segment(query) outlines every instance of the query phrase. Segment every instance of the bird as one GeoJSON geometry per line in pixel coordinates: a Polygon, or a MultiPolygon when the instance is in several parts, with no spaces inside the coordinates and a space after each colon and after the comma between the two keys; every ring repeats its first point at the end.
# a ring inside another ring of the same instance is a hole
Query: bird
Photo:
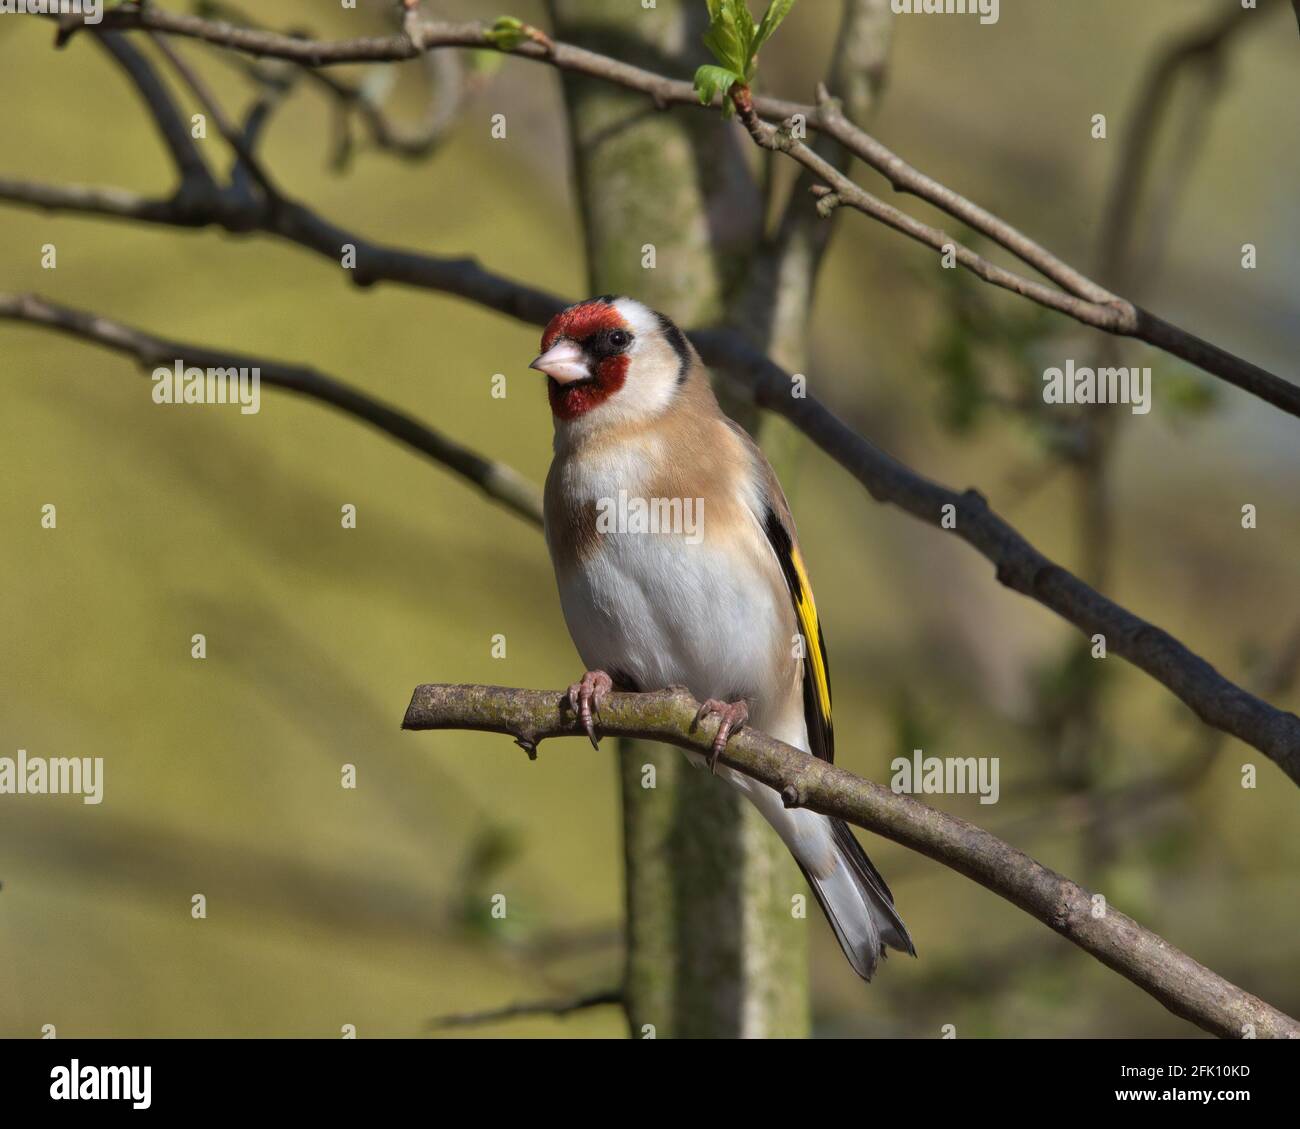
{"type": "Polygon", "coordinates": [[[682,331],[667,317],[629,296],[602,295],[563,308],[544,328],[540,353],[528,366],[544,374],[554,426],[553,457],[544,488],[544,526],[564,619],[586,671],[568,690],[567,701],[595,746],[600,704],[612,690],[642,692],[684,685],[702,705],[695,721],[717,715],[720,724],[708,755],[688,751],[688,757],[743,793],[784,841],[805,877],[854,972],[869,982],[888,948],[915,955],[915,949],[885,881],[845,822],[804,808],[787,808],[778,792],[717,761],[731,735],[747,724],[827,762],[834,758],[829,669],[824,637],[789,506],[771,465],[747,432],[721,410],[702,359],[682,331]]]}

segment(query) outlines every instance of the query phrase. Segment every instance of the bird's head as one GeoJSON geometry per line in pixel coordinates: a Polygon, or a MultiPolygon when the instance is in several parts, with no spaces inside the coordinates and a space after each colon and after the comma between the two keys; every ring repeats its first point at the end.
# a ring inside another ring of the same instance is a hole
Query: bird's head
{"type": "Polygon", "coordinates": [[[557,427],[583,419],[583,427],[635,422],[657,416],[667,407],[689,375],[695,356],[684,335],[668,318],[627,297],[602,296],[572,305],[556,315],[546,327],[541,342],[542,352],[529,366],[547,375],[548,394],[557,427]]]}

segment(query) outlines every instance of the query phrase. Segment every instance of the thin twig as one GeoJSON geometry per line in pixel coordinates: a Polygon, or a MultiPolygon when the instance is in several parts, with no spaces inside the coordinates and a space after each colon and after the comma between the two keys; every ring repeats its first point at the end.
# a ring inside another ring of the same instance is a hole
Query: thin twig
{"type": "MultiPolygon", "coordinates": [[[[759,146],[786,154],[827,183],[822,202],[851,207],[938,252],[951,251],[954,261],[983,280],[1107,333],[1139,339],[1201,368],[1300,418],[1300,387],[1222,349],[1097,286],[1079,272],[1060,263],[1008,225],[996,220],[948,189],[917,174],[916,192],[927,191],[925,198],[975,226],[1026,261],[1068,288],[1058,289],[995,264],[938,227],[920,221],[864,190],[786,128],[779,128],[760,118],[746,88],[733,85],[731,94],[741,120],[759,146]]],[[[862,152],[874,151],[878,144],[874,142],[862,152]]],[[[834,107],[828,98],[824,107],[834,107]]]]}
{"type": "Polygon", "coordinates": [[[222,136],[235,152],[240,163],[260,185],[272,210],[277,208],[282,197],[273,180],[254,153],[243,132],[228,119],[219,103],[197,73],[168,42],[164,36],[150,35],[151,39],[173,68],[189,88],[204,110],[211,118],[222,136]]]}
{"type": "MultiPolygon", "coordinates": [[[[424,158],[436,150],[448,136],[458,117],[468,84],[464,68],[455,52],[430,52],[425,55],[427,94],[423,119],[411,126],[392,120],[367,87],[337,76],[326,69],[294,62],[298,72],[330,95],[335,101],[343,126],[341,133],[343,140],[334,153],[333,164],[339,168],[346,162],[351,145],[346,122],[349,114],[354,111],[365,125],[371,143],[379,150],[407,159],[424,158]]],[[[219,0],[204,0],[199,14],[254,29],[266,29],[264,25],[235,5],[219,0]]],[[[255,58],[249,72],[255,81],[269,86],[288,86],[288,81],[282,76],[258,70],[255,58]]],[[[291,30],[287,34],[310,38],[306,33],[291,30]]],[[[239,58],[222,50],[223,56],[239,58]]]]}
{"type": "Polygon", "coordinates": [[[189,127],[180,115],[165,86],[151,64],[129,40],[128,36],[118,33],[105,33],[98,38],[111,57],[125,71],[149,112],[184,182],[201,182],[209,188],[215,188],[215,183],[191,135],[189,127]]]}
{"type": "Polygon", "coordinates": [[[304,366],[168,340],[102,316],[58,305],[33,295],[0,295],[0,319],[25,322],[59,331],[130,356],[145,370],[181,362],[183,367],[259,369],[261,383],[300,394],[360,419],[460,475],[494,500],[537,526],[541,524],[541,498],[537,487],[508,465],[489,459],[433,430],[413,417],[337,379],[304,366]]]}

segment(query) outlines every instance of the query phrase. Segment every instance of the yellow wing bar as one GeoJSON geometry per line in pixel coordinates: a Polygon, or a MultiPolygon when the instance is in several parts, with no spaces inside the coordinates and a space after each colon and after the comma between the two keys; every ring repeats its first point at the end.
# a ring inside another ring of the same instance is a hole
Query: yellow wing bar
{"type": "Polygon", "coordinates": [[[792,546],[791,557],[799,582],[794,602],[801,630],[805,638],[807,654],[805,661],[810,663],[819,708],[824,719],[829,722],[831,714],[831,705],[829,679],[823,641],[816,608],[805,567],[798,549],[792,546]]]}

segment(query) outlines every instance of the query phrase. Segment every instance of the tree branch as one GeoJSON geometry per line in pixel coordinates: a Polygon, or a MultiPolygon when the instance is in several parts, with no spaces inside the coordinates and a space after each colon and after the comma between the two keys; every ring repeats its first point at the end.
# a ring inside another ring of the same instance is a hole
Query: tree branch
{"type": "Polygon", "coordinates": [[[1246,29],[1255,11],[1232,5],[1203,24],[1175,37],[1161,50],[1142,80],[1138,95],[1126,121],[1119,162],[1104,205],[1101,225],[1102,243],[1098,273],[1109,279],[1124,276],[1125,259],[1131,255],[1144,185],[1147,178],[1154,138],[1173,98],[1176,79],[1189,64],[1216,66],[1233,37],[1246,29]]]}
{"type": "Polygon", "coordinates": [[[132,357],[146,370],[181,362],[185,367],[214,368],[258,368],[261,383],[301,394],[364,421],[454,472],[512,511],[536,525],[541,524],[541,500],[538,488],[506,464],[492,461],[444,436],[409,415],[334,378],[303,366],[164,339],[101,316],[55,304],[33,295],[0,295],[0,317],[53,329],[132,357]]]}
{"type": "Polygon", "coordinates": [[[161,198],[146,197],[126,189],[110,186],[46,184],[0,176],[0,199],[53,212],[70,212],[102,217],[176,226],[196,226],[210,222],[207,215],[197,221],[189,220],[176,196],[161,198]]]}
{"type": "MultiPolygon", "coordinates": [[[[922,222],[867,192],[789,131],[766,122],[757,113],[745,87],[733,86],[731,91],[740,119],[759,146],[787,154],[827,183],[819,192],[819,209],[824,216],[840,205],[847,205],[936,251],[952,250],[956,262],[981,279],[1106,333],[1136,338],[1188,362],[1300,418],[1300,387],[1232,354],[1099,287],[1076,270],[1065,265],[1006,224],[899,161],[899,168],[916,175],[896,181],[927,199],[971,224],[981,223],[984,233],[1068,289],[1060,290],[997,265],[938,228],[922,222]]],[[[853,150],[859,155],[884,148],[862,134],[870,144],[853,150]]],[[[823,91],[823,112],[834,115],[833,103],[823,91]]],[[[862,132],[842,130],[851,139],[862,132]]]]}
{"type": "MultiPolygon", "coordinates": [[[[836,225],[820,217],[816,209],[809,207],[808,195],[818,183],[811,172],[803,169],[782,205],[773,231],[757,241],[746,271],[746,283],[731,300],[728,323],[746,327],[753,342],[785,366],[802,372],[806,364],[811,305],[821,266],[836,225]]],[[[829,74],[832,85],[843,92],[846,115],[855,121],[865,121],[885,81],[894,17],[888,0],[841,0],[842,12],[829,74]]],[[[813,148],[840,171],[848,169],[852,154],[827,134],[820,135],[813,148]]],[[[772,169],[773,153],[764,168],[769,196],[776,181],[772,169]]]]}
{"type": "Polygon", "coordinates": [[[178,111],[167,89],[147,59],[122,34],[107,32],[97,37],[102,45],[128,76],[154,119],[160,134],[184,182],[192,182],[211,189],[215,187],[211,175],[192,138],[189,127],[178,111]]]}
{"type": "MultiPolygon", "coordinates": [[[[383,96],[374,94],[367,84],[355,84],[323,69],[279,59],[332,96],[338,117],[338,140],[332,160],[335,169],[345,166],[353,151],[349,115],[355,111],[364,124],[371,142],[378,149],[412,161],[427,156],[443,144],[457,120],[470,82],[456,52],[426,54],[426,102],[422,120],[409,126],[389,118],[382,105],[383,96]]],[[[257,30],[266,27],[234,5],[220,0],[203,0],[199,14],[257,30]]],[[[291,84],[291,78],[261,69],[255,56],[247,72],[255,81],[273,90],[286,90],[291,84]]]]}
{"type": "Polygon", "coordinates": [[[185,61],[177,50],[163,36],[151,36],[152,40],[176,73],[195,97],[207,115],[211,117],[219,132],[237,156],[239,163],[259,184],[273,213],[278,208],[282,197],[274,182],[254,153],[242,133],[226,116],[220,104],[194,69],[185,61]]]}
{"type": "MultiPolygon", "coordinates": [[[[731,97],[743,99],[749,111],[745,123],[756,143],[787,154],[825,180],[832,192],[822,200],[823,211],[842,202],[938,251],[952,244],[959,263],[978,277],[1105,332],[1136,338],[1185,360],[1300,418],[1300,387],[1171,324],[1113,294],[1008,223],[916,169],[849,121],[823,89],[815,106],[751,95],[745,87],[732,87],[731,97]],[[865,191],[802,143],[769,123],[800,115],[810,128],[825,132],[887,178],[896,190],[914,194],[972,227],[1062,287],[1060,291],[992,263],[934,227],[909,216],[865,191]]],[[[259,56],[288,59],[305,66],[409,60],[436,48],[497,48],[490,26],[480,23],[411,22],[408,35],[322,42],[245,28],[154,8],[124,7],[105,12],[99,31],[138,28],[192,38],[259,56]]],[[[660,109],[679,104],[701,107],[693,85],[545,37],[525,40],[507,52],[647,94],[660,109]]]]}
{"type": "MultiPolygon", "coordinates": [[[[1075,883],[977,827],[810,756],[747,726],[730,739],[720,759],[728,766],[778,791],[788,807],[803,807],[837,817],[909,847],[974,880],[1031,915],[1147,992],[1173,1013],[1222,1038],[1300,1038],[1300,1023],[1227,981],[1075,883]]],[[[510,734],[532,757],[543,738],[585,735],[561,691],[541,691],[474,685],[423,685],[416,688],[402,724],[407,730],[470,730],[510,734]]],[[[602,734],[656,740],[707,754],[718,723],[712,717],[695,726],[698,704],[683,687],[645,694],[611,693],[601,705],[599,724],[602,734]]]]}

